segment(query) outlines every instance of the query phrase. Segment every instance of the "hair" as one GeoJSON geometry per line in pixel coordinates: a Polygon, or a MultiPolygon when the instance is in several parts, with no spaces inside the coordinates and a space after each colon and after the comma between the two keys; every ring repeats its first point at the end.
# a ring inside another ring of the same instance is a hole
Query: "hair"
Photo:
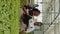
{"type": "Polygon", "coordinates": [[[28,5],[24,5],[25,8],[27,9],[31,9],[34,8],[28,5]]]}
{"type": "Polygon", "coordinates": [[[27,10],[27,6],[26,5],[22,6],[25,7],[27,10]]]}
{"type": "Polygon", "coordinates": [[[23,18],[23,23],[27,25],[28,28],[29,23],[29,19],[32,19],[32,17],[28,15],[24,14],[23,13],[24,20],[23,18]]]}
{"type": "Polygon", "coordinates": [[[37,12],[41,13],[40,10],[36,9],[38,8],[33,8],[32,12],[33,11],[34,12],[38,11],[37,12]]]}

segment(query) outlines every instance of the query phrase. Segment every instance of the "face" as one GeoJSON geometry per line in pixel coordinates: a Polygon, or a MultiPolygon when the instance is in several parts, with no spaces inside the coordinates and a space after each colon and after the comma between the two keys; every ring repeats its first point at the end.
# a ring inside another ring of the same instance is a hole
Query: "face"
{"type": "Polygon", "coordinates": [[[40,13],[36,11],[33,11],[33,15],[35,16],[39,16],[40,13]]]}
{"type": "Polygon", "coordinates": [[[40,23],[39,22],[35,22],[34,25],[36,26],[40,26],[40,23]]]}

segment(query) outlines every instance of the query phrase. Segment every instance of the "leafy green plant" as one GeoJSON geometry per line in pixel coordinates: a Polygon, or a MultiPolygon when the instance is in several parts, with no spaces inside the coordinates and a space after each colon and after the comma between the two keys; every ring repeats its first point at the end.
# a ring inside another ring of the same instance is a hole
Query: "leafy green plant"
{"type": "Polygon", "coordinates": [[[20,6],[20,0],[0,0],[0,34],[19,34],[19,18],[20,6]]]}

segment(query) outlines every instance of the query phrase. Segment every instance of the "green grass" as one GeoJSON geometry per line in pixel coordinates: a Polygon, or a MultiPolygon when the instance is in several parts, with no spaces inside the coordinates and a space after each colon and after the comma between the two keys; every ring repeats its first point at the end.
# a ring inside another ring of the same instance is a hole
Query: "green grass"
{"type": "Polygon", "coordinates": [[[0,34],[19,34],[19,18],[20,6],[20,0],[0,0],[0,34]]]}

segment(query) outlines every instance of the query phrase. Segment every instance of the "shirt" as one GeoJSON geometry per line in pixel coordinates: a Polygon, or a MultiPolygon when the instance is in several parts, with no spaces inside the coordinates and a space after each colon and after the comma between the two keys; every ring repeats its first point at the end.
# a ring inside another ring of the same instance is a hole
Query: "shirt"
{"type": "Polygon", "coordinates": [[[34,23],[35,23],[33,19],[30,19],[29,21],[29,25],[28,29],[24,32],[28,33],[34,31],[35,29],[34,23]]]}

